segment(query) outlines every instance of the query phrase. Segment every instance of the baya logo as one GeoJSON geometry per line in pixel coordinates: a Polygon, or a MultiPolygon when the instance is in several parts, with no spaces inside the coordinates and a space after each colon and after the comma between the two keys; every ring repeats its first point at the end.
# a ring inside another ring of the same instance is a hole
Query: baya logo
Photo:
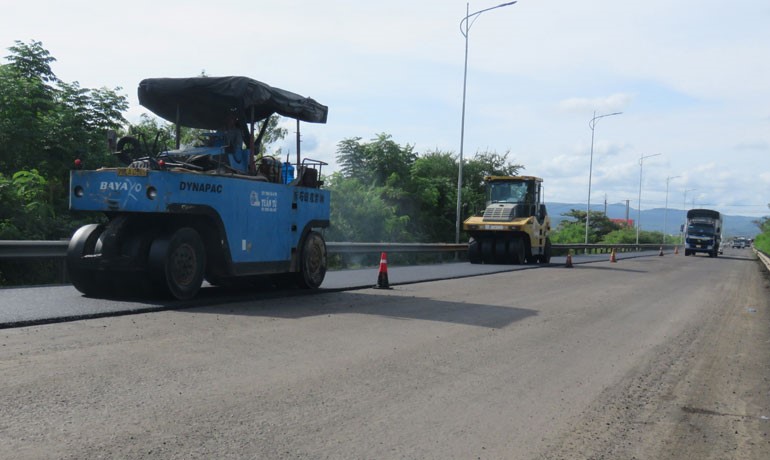
{"type": "Polygon", "coordinates": [[[137,183],[133,184],[127,181],[102,181],[100,183],[99,190],[104,191],[109,190],[113,191],[140,192],[141,190],[141,184],[137,183]]]}

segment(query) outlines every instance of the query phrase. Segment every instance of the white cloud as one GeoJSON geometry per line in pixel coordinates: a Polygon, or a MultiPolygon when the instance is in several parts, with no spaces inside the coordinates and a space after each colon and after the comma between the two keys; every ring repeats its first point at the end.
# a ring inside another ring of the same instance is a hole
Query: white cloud
{"type": "MultiPolygon", "coordinates": [[[[762,170],[770,149],[767,103],[770,98],[770,4],[753,0],[737,0],[728,4],[714,0],[652,0],[642,3],[595,0],[591,2],[555,1],[525,1],[482,14],[473,25],[469,37],[465,152],[511,150],[513,161],[525,163],[527,173],[544,177],[548,200],[581,203],[586,201],[591,132],[587,124],[593,115],[621,111],[624,115],[600,120],[595,130],[592,202],[606,193],[611,203],[637,197],[640,155],[663,153],[644,164],[643,206],[661,206],[666,200],[665,177],[683,176],[670,184],[669,200],[681,208],[684,190],[694,188],[704,203],[759,204],[770,202],[769,171],[762,170]]],[[[413,144],[418,152],[436,149],[459,151],[465,41],[459,27],[467,2],[459,0],[365,2],[290,0],[279,2],[222,1],[215,6],[201,0],[156,2],[137,0],[130,7],[92,0],[52,1],[18,3],[0,18],[0,48],[12,46],[14,40],[40,40],[56,59],[53,70],[65,81],[78,81],[85,87],[123,87],[132,105],[127,118],[136,119],[144,111],[136,102],[136,87],[141,78],[198,75],[204,68],[209,75],[245,75],[313,98],[330,107],[327,125],[302,125],[304,153],[333,164],[338,141],[350,137],[373,138],[378,132],[390,133],[398,144],[413,144]]],[[[767,214],[766,206],[740,207],[741,213],[767,214]]],[[[292,134],[285,150],[294,150],[292,134]]],[[[493,3],[470,5],[480,10],[493,3]]]]}
{"type": "Polygon", "coordinates": [[[629,94],[617,93],[605,97],[595,98],[583,98],[575,97],[564,100],[559,103],[560,110],[567,112],[573,112],[583,113],[596,111],[598,117],[604,114],[621,111],[628,107],[633,100],[633,96],[629,94]]]}

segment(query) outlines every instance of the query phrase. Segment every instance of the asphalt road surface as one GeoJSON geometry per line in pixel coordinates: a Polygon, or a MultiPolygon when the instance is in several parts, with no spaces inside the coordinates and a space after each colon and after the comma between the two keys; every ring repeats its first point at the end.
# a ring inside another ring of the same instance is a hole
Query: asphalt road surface
{"type": "MultiPolygon", "coordinates": [[[[261,285],[240,289],[214,287],[205,283],[199,294],[193,301],[181,301],[147,298],[98,299],[85,297],[71,285],[30,287],[0,289],[0,329],[4,328],[128,314],[132,314],[242,301],[252,301],[307,293],[307,291],[277,291],[270,286],[261,285]]],[[[459,278],[508,271],[534,269],[544,267],[540,265],[474,265],[466,262],[416,266],[392,266],[389,270],[389,281],[392,286],[423,281],[459,278]]],[[[321,287],[321,291],[350,290],[375,286],[378,280],[378,267],[370,268],[328,272],[321,287]]],[[[606,260],[608,255],[579,255],[574,257],[574,264],[589,263],[606,260]]],[[[617,254],[620,259],[658,255],[655,251],[617,254]]],[[[555,257],[549,267],[564,266],[565,257],[555,257]]]]}
{"type": "Polygon", "coordinates": [[[390,290],[368,289],[271,298],[0,330],[0,458],[33,459],[127,458],[132,459],[561,459],[767,459],[770,451],[770,311],[768,277],[747,250],[726,251],[724,257],[646,257],[610,262],[496,273],[468,278],[400,285],[390,290]]]}

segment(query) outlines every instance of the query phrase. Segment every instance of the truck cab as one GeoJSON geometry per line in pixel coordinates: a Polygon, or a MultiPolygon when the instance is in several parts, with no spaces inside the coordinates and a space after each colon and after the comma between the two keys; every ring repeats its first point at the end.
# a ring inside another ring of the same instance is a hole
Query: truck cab
{"type": "Polygon", "coordinates": [[[721,214],[717,211],[706,209],[692,209],[687,212],[687,220],[684,237],[685,242],[684,255],[689,256],[698,253],[705,253],[712,257],[717,257],[721,244],[722,222],[721,214]]]}

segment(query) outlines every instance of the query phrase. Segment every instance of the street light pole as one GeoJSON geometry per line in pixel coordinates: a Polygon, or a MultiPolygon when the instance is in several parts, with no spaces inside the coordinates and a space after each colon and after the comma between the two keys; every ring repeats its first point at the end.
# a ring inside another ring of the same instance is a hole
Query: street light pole
{"type": "Polygon", "coordinates": [[[666,198],[664,212],[663,240],[662,243],[665,244],[665,238],[667,231],[667,221],[668,203],[669,183],[671,179],[678,178],[682,176],[670,176],[666,178],[666,198]]]}
{"type": "Polygon", "coordinates": [[[638,211],[636,227],[637,228],[636,235],[636,244],[639,244],[640,227],[641,219],[641,195],[642,187],[643,165],[643,160],[647,158],[662,155],[659,153],[657,154],[649,155],[645,156],[641,156],[639,161],[640,167],[640,180],[639,184],[638,205],[638,211]]]}
{"type": "Polygon", "coordinates": [[[589,172],[588,197],[587,202],[585,233],[585,244],[588,244],[589,240],[590,205],[591,195],[592,173],[592,167],[594,143],[594,132],[596,124],[599,119],[610,116],[619,115],[623,112],[618,112],[596,116],[596,112],[594,110],[594,115],[589,124],[592,133],[591,142],[589,172]]]}
{"type": "Polygon", "coordinates": [[[514,4],[518,1],[507,2],[496,6],[471,13],[469,13],[469,3],[466,3],[466,15],[460,22],[460,30],[465,39],[464,77],[463,82],[462,112],[461,121],[461,132],[459,161],[457,191],[456,218],[456,234],[455,243],[459,244],[460,237],[461,215],[462,177],[463,164],[464,142],[465,117],[468,57],[468,34],[472,23],[469,18],[476,18],[484,12],[514,4]]]}
{"type": "MultiPolygon", "coordinates": [[[[686,200],[687,194],[688,192],[698,190],[696,189],[687,189],[685,190],[684,191],[683,206],[684,218],[684,226],[688,225],[687,224],[687,217],[686,200]]],[[[681,244],[684,244],[684,231],[682,231],[681,234],[681,244]]]]}

